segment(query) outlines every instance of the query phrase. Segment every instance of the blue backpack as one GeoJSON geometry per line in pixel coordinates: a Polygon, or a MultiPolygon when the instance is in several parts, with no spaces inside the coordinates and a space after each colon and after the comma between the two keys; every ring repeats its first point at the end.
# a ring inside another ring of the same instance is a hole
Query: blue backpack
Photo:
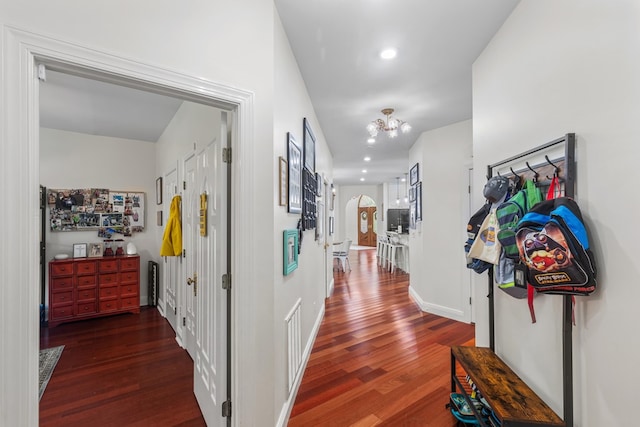
{"type": "Polygon", "coordinates": [[[528,283],[540,293],[571,295],[588,295],[596,289],[596,270],[595,261],[590,248],[586,229],[578,205],[573,199],[565,197],[539,202],[518,222],[516,234],[516,240],[520,258],[526,267],[528,283]]]}

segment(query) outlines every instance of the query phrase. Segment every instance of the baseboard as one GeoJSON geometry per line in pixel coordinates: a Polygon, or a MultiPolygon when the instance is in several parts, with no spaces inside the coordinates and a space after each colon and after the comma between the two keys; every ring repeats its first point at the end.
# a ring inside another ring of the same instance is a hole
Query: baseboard
{"type": "Polygon", "coordinates": [[[325,313],[325,306],[323,302],[315,323],[305,347],[302,360],[303,360],[300,372],[292,389],[291,392],[283,406],[276,424],[276,427],[286,427],[292,410],[294,405],[296,396],[304,374],[312,349],[325,313]]]}
{"type": "Polygon", "coordinates": [[[468,323],[468,322],[463,311],[454,309],[448,307],[435,304],[424,301],[414,289],[410,285],[409,290],[409,294],[411,297],[418,305],[422,311],[443,317],[462,322],[468,323]]]}

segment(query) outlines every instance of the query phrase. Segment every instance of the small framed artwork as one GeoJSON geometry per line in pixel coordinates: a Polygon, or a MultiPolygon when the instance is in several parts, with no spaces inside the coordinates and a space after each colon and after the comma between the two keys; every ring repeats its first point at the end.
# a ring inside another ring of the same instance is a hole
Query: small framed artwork
{"type": "Polygon", "coordinates": [[[156,204],[158,205],[162,204],[162,189],[163,191],[162,184],[162,177],[158,177],[156,181],[156,204]]]}
{"type": "Polygon", "coordinates": [[[410,185],[414,185],[418,183],[419,179],[419,163],[416,163],[410,170],[410,185]]]}
{"type": "Polygon", "coordinates": [[[288,168],[287,191],[287,200],[288,212],[298,214],[302,212],[302,153],[300,148],[297,144],[293,136],[290,132],[287,134],[288,148],[288,168]]]}
{"type": "Polygon", "coordinates": [[[330,185],[331,191],[329,203],[329,209],[330,211],[334,211],[334,210],[336,191],[335,187],[333,183],[331,183],[331,187],[330,185]]]}
{"type": "Polygon", "coordinates": [[[323,185],[323,181],[322,176],[318,173],[316,172],[315,176],[316,180],[316,190],[317,190],[316,194],[318,197],[322,197],[323,185]]]}
{"type": "Polygon", "coordinates": [[[103,247],[102,243],[91,243],[89,244],[88,253],[88,257],[101,257],[103,254],[103,247]]]}
{"type": "Polygon", "coordinates": [[[288,275],[298,268],[298,259],[299,231],[295,228],[290,230],[284,230],[283,235],[283,275],[288,275]]]}
{"type": "Polygon", "coordinates": [[[324,241],[324,215],[325,207],[323,202],[317,202],[317,218],[315,232],[315,240],[320,242],[324,241]]]}
{"type": "Polygon", "coordinates": [[[157,226],[162,226],[163,224],[163,211],[157,211],[157,226]]]}
{"type": "Polygon", "coordinates": [[[414,199],[414,201],[410,203],[410,217],[409,228],[415,230],[416,228],[416,202],[414,199]]]}
{"type": "Polygon", "coordinates": [[[305,117],[303,120],[304,136],[303,140],[304,146],[304,166],[311,174],[315,173],[315,137],[311,129],[309,121],[305,117]]]}
{"type": "Polygon", "coordinates": [[[87,244],[85,243],[76,243],[78,244],[73,244],[73,257],[76,258],[82,258],[87,257],[87,244]]]}
{"type": "Polygon", "coordinates": [[[279,206],[287,206],[287,199],[288,201],[287,193],[288,179],[287,160],[280,156],[279,159],[279,206]]]}
{"type": "Polygon", "coordinates": [[[414,201],[416,196],[415,197],[416,191],[416,190],[414,186],[411,186],[409,189],[409,201],[412,202],[414,201]]]}
{"type": "Polygon", "coordinates": [[[421,221],[422,219],[422,183],[421,181],[417,184],[416,189],[416,222],[421,221]]]}

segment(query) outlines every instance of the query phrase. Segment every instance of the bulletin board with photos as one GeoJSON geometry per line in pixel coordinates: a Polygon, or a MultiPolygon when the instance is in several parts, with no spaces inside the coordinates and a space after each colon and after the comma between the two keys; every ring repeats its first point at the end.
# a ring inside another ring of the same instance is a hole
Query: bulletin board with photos
{"type": "Polygon", "coordinates": [[[56,232],[98,230],[98,237],[110,237],[114,232],[129,236],[136,232],[144,231],[145,224],[145,192],[111,191],[107,189],[93,189],[49,189],[47,193],[47,200],[49,207],[50,230],[56,232]]]}

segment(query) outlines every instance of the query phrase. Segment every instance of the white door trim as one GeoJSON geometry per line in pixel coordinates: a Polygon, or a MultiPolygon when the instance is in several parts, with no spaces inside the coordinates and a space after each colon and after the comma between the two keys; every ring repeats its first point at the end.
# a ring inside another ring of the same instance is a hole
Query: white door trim
{"type": "MultiPolygon", "coordinates": [[[[232,144],[234,161],[232,168],[233,213],[231,267],[235,283],[250,284],[246,286],[234,286],[232,344],[233,371],[231,376],[233,407],[243,408],[244,401],[250,407],[251,387],[238,387],[239,383],[250,384],[252,347],[256,341],[255,330],[251,325],[256,308],[251,295],[251,284],[260,282],[254,269],[238,269],[238,265],[254,265],[253,252],[240,249],[250,247],[257,226],[248,218],[256,210],[253,186],[255,169],[251,151],[254,135],[254,96],[252,92],[205,80],[163,68],[5,25],[2,29],[2,55],[3,79],[1,83],[0,152],[0,175],[5,197],[13,203],[0,206],[0,222],[13,225],[4,229],[4,235],[0,242],[0,254],[4,267],[0,271],[0,283],[39,284],[39,196],[39,91],[36,77],[36,63],[45,63],[49,68],[124,81],[191,100],[235,111],[237,119],[234,123],[232,144]]],[[[4,421],[10,425],[37,425],[39,404],[37,391],[39,332],[39,286],[27,286],[3,286],[4,297],[0,301],[2,316],[21,328],[1,328],[0,340],[14,351],[7,354],[0,368],[0,375],[7,384],[12,384],[12,393],[3,393],[3,407],[13,409],[4,413],[4,421]]],[[[242,424],[242,417],[233,416],[232,425],[242,424]]]]}

